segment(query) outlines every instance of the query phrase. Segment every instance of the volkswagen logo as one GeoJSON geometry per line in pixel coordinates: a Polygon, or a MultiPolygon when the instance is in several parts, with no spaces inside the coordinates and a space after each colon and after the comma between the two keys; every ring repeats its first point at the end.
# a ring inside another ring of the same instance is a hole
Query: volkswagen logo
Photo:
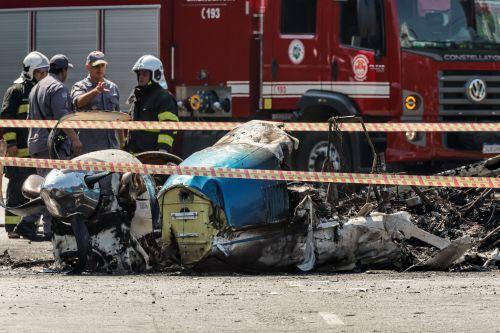
{"type": "Polygon", "coordinates": [[[469,100],[474,103],[479,103],[483,101],[486,97],[487,95],[487,88],[486,84],[483,80],[479,79],[472,79],[467,83],[466,94],[469,100]]]}

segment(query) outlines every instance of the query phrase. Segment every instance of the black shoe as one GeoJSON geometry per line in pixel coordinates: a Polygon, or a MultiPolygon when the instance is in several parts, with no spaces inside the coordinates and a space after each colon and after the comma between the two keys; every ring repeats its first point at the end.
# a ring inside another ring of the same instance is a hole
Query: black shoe
{"type": "Polygon", "coordinates": [[[19,239],[20,237],[16,232],[12,231],[8,231],[7,234],[9,239],[19,239]]]}
{"type": "Polygon", "coordinates": [[[39,241],[40,239],[36,231],[35,226],[30,223],[25,222],[21,221],[16,227],[14,230],[15,233],[24,238],[28,239],[32,241],[39,241]]]}
{"type": "Polygon", "coordinates": [[[45,241],[45,237],[44,236],[40,234],[37,234],[33,236],[29,236],[25,237],[23,235],[23,238],[25,238],[32,242],[41,242],[45,241]]]}

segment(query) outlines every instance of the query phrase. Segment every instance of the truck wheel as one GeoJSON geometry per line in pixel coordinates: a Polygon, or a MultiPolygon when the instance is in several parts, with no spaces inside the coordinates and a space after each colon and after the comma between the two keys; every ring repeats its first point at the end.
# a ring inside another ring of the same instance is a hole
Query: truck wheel
{"type": "MultiPolygon", "coordinates": [[[[298,136],[300,143],[299,149],[296,153],[295,164],[297,170],[303,171],[318,172],[322,170],[323,163],[327,157],[328,149],[328,133],[305,133],[298,136]]],[[[352,170],[350,144],[348,136],[344,135],[343,137],[342,148],[339,141],[334,139],[330,152],[334,171],[339,172],[348,172],[352,170]]]]}

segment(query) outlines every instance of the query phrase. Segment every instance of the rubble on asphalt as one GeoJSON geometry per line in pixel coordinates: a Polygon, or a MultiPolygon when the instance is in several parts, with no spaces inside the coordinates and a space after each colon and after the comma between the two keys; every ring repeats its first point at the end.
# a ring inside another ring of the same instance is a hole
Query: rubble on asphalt
{"type": "MultiPolygon", "coordinates": [[[[294,203],[300,202],[307,195],[311,197],[315,204],[315,213],[318,219],[328,219],[332,216],[337,216],[346,222],[353,218],[383,213],[388,214],[400,214],[405,211],[418,228],[441,238],[451,241],[451,246],[442,250],[411,238],[399,242],[406,257],[406,267],[400,265],[400,269],[420,270],[424,269],[443,270],[477,271],[500,268],[500,191],[492,189],[430,188],[390,187],[379,187],[380,201],[373,195],[367,200],[367,191],[348,194],[334,202],[327,202],[327,188],[309,184],[296,184],[290,187],[294,203]]],[[[500,155],[484,162],[476,163],[441,173],[441,175],[467,176],[471,177],[478,176],[500,177],[500,155]]],[[[365,266],[361,264],[356,268],[361,269],[365,266]]]]}

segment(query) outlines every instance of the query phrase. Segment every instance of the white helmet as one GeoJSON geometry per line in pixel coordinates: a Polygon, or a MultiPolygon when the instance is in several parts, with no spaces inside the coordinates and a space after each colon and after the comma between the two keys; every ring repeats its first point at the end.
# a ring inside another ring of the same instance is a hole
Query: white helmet
{"type": "Polygon", "coordinates": [[[139,70],[149,70],[152,75],[152,81],[157,83],[165,89],[167,89],[167,84],[165,79],[163,67],[162,63],[159,59],[154,56],[150,55],[145,55],[140,58],[134,65],[132,69],[135,72],[139,70]]]}
{"type": "Polygon", "coordinates": [[[33,74],[34,70],[42,68],[49,68],[49,61],[47,57],[38,51],[35,51],[30,53],[24,58],[23,63],[23,71],[18,79],[13,82],[16,83],[21,83],[25,81],[25,80],[29,81],[33,80],[33,74]]]}

